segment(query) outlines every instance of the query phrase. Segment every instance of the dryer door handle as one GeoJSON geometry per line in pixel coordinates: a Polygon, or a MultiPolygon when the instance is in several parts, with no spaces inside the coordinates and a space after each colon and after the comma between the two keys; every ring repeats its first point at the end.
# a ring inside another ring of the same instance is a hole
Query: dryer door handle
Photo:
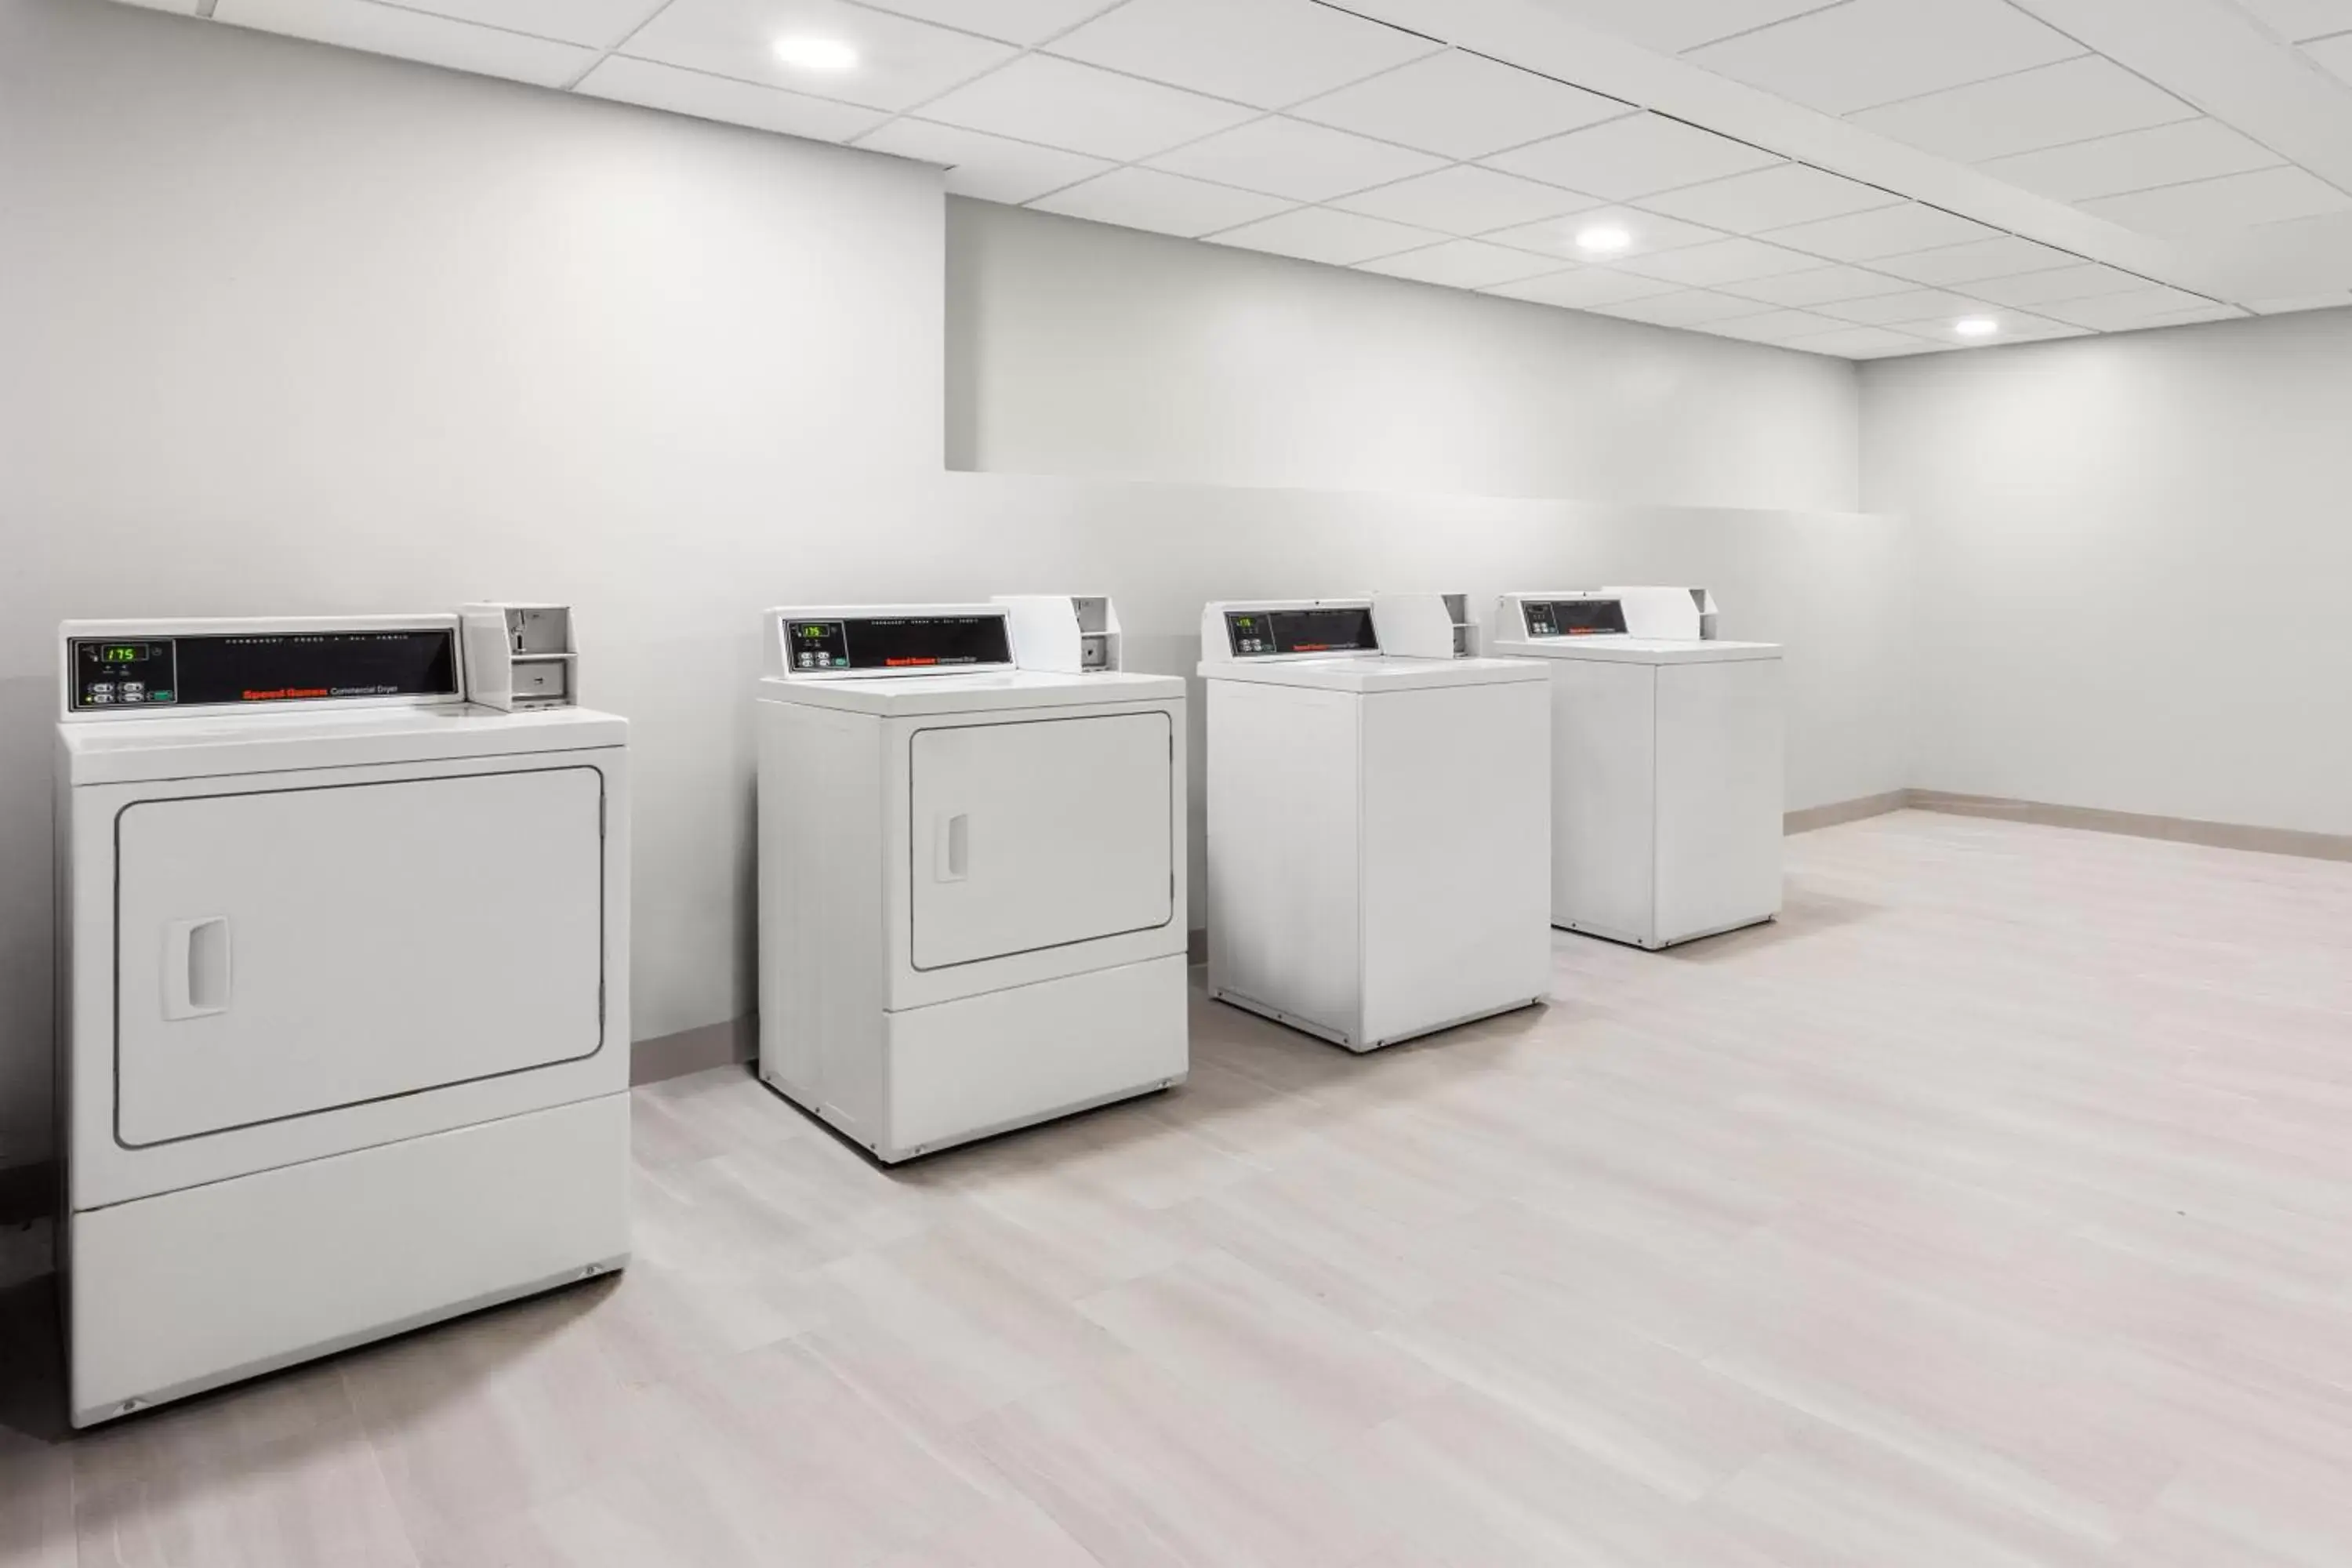
{"type": "Polygon", "coordinates": [[[935,880],[943,882],[967,880],[969,865],[969,813],[957,813],[952,815],[941,814],[935,819],[934,833],[935,862],[935,880]]]}
{"type": "Polygon", "coordinates": [[[166,1021],[178,1021],[221,1014],[228,1007],[231,984],[230,926],[226,916],[172,921],[165,927],[162,966],[163,1016],[166,1021]]]}

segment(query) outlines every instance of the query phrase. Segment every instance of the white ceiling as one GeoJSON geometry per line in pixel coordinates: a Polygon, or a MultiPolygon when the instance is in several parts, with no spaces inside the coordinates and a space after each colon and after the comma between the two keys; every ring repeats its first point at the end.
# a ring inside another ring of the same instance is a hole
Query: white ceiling
{"type": "Polygon", "coordinates": [[[133,0],[156,8],[939,163],[955,193],[1378,273],[1844,357],[1865,358],[2352,304],[2352,0],[133,0]],[[857,63],[835,71],[786,64],[774,49],[785,38],[848,44],[857,63]],[[1623,247],[1596,258],[1577,239],[1598,227],[1622,231],[1623,247]],[[1993,324],[1989,337],[1957,332],[1969,317],[1993,324]]]}

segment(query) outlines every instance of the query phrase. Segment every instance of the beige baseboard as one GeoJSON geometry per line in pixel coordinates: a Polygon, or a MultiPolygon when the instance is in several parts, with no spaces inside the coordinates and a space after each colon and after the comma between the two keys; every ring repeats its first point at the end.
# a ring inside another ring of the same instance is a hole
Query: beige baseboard
{"type": "Polygon", "coordinates": [[[1910,791],[1896,790],[1788,812],[1784,816],[1784,835],[1795,835],[1898,811],[1906,806],[1910,791]]]}
{"type": "Polygon", "coordinates": [[[1940,813],[2076,829],[2234,849],[2338,861],[2352,861],[2352,837],[2058,805],[1914,788],[1906,793],[1910,808],[1940,813]]]}
{"type": "Polygon", "coordinates": [[[738,1018],[635,1042],[633,1047],[630,1080],[633,1086],[659,1081],[713,1068],[753,1060],[759,1052],[757,1015],[747,1015],[738,1018]]]}

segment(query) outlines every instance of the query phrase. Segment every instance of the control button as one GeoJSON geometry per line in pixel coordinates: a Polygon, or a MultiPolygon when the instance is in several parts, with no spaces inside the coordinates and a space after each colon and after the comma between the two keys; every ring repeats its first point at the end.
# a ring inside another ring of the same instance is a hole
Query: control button
{"type": "Polygon", "coordinates": [[[145,689],[143,682],[127,681],[121,684],[121,691],[126,698],[143,693],[145,689]]]}
{"type": "Polygon", "coordinates": [[[112,682],[97,682],[89,685],[87,691],[92,700],[101,697],[111,698],[116,689],[112,682]]]}
{"type": "Polygon", "coordinates": [[[143,691],[126,688],[121,694],[121,700],[125,703],[142,703],[145,700],[143,691]]]}
{"type": "Polygon", "coordinates": [[[86,700],[92,705],[110,705],[116,700],[111,690],[102,690],[92,689],[86,700]]]}

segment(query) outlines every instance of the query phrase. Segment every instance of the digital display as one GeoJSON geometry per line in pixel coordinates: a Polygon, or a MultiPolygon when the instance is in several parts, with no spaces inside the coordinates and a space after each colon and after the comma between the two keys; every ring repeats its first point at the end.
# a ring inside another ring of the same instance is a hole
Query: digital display
{"type": "Polygon", "coordinates": [[[1523,609],[1528,635],[1532,638],[1623,634],[1628,630],[1622,603],[1613,597],[1547,601],[1524,601],[1523,609]]]}
{"type": "Polygon", "coordinates": [[[177,709],[422,696],[455,696],[458,690],[456,632],[447,626],[238,635],[198,635],[131,641],[74,640],[72,706],[79,712],[169,705],[177,709]]]}
{"type": "Polygon", "coordinates": [[[1379,647],[1370,606],[1357,605],[1226,613],[1229,641],[1234,658],[1322,653],[1378,652],[1379,647]]]}
{"type": "Polygon", "coordinates": [[[866,617],[828,620],[787,620],[784,626],[787,662],[794,671],[855,670],[924,670],[1012,663],[1007,619],[1003,614],[982,614],[866,617]]]}

